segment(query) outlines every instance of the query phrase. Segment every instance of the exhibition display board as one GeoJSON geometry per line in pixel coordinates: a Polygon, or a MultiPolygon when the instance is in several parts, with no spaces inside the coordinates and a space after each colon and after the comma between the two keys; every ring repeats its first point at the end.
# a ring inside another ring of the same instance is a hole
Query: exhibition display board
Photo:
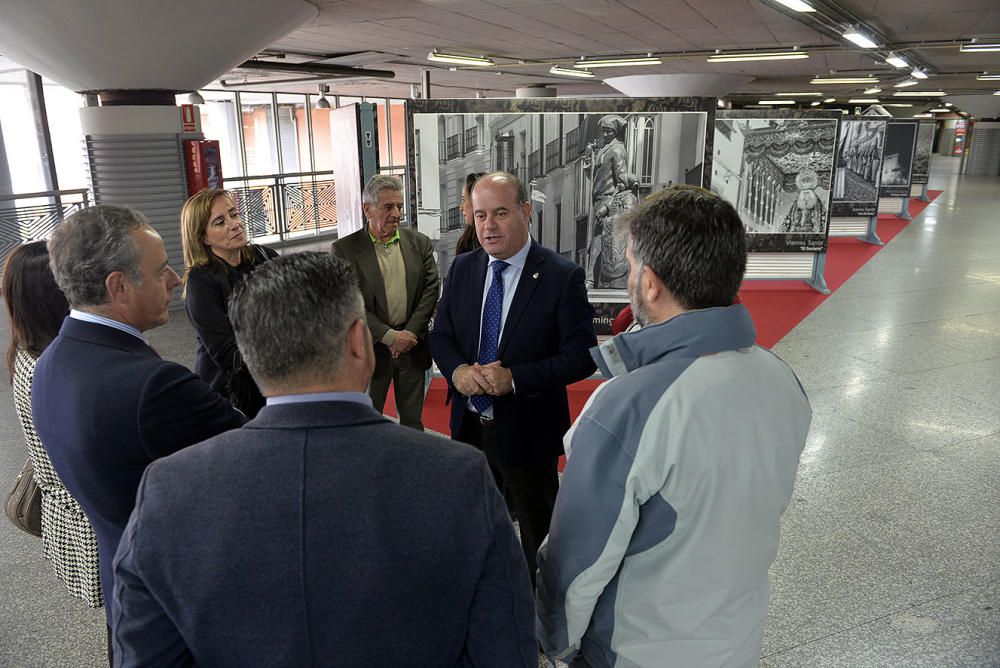
{"type": "Polygon", "coordinates": [[[628,237],[618,222],[621,216],[652,193],[675,184],[707,185],[711,164],[711,129],[716,107],[715,98],[590,98],[432,99],[407,101],[409,148],[409,209],[418,230],[432,239],[442,276],[446,276],[466,221],[460,209],[463,185],[468,174],[502,170],[514,173],[524,181],[531,206],[531,238],[584,267],[598,335],[609,335],[612,318],[628,303],[627,288],[628,265],[624,255],[628,237]]]}
{"type": "Polygon", "coordinates": [[[719,111],[715,120],[711,189],[736,206],[747,231],[749,256],[746,278],[751,279],[801,279],[820,292],[828,292],[823,275],[829,228],[834,167],[841,113],[834,111],[774,110],[719,111]]]}
{"type": "Polygon", "coordinates": [[[919,121],[906,119],[890,119],[887,123],[886,138],[879,193],[881,197],[909,197],[919,121]]]}
{"type": "Polygon", "coordinates": [[[831,210],[830,236],[835,237],[855,236],[865,242],[879,245],[883,244],[877,234],[877,221],[880,186],[888,119],[883,117],[862,117],[842,120],[838,145],[831,210]]]}

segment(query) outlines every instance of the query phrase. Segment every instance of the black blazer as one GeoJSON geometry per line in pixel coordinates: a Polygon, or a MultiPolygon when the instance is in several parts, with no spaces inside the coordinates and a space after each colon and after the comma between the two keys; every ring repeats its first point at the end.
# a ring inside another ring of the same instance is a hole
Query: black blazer
{"type": "Polygon", "coordinates": [[[472,448],[394,424],[367,406],[348,401],[267,406],[242,429],[226,433],[150,465],[141,484],[135,509],[116,556],[116,595],[121,616],[114,628],[114,656],[122,665],[285,666],[537,666],[533,597],[525,563],[506,509],[482,455],[472,448]]]}
{"type": "MultiPolygon", "coordinates": [[[[243,364],[228,315],[228,302],[238,270],[227,270],[220,261],[192,268],[188,273],[185,289],[185,310],[196,332],[198,344],[196,351],[195,372],[216,391],[222,393],[226,391],[226,374],[243,364]]],[[[253,266],[277,257],[277,252],[268,247],[251,245],[254,257],[253,266]]]]}
{"type": "Polygon", "coordinates": [[[244,416],[185,367],[160,358],[151,348],[132,335],[107,326],[66,318],[56,339],[47,348],[37,362],[32,389],[32,408],[37,432],[60,478],[89,518],[97,538],[103,592],[109,624],[112,618],[112,559],[132,508],[140,478],[149,462],[246,422],[244,416]]]}
{"type": "MultiPolygon", "coordinates": [[[[593,323],[593,308],[587,298],[583,268],[532,241],[502,333],[497,354],[503,366],[511,370],[516,392],[493,399],[499,452],[508,464],[525,467],[551,466],[552,460],[563,453],[562,438],[570,424],[566,385],[588,377],[596,368],[588,350],[597,344],[593,323]]],[[[467,414],[467,398],[451,386],[452,375],[458,366],[475,362],[478,357],[483,292],[489,257],[481,248],[458,256],[453,260],[438,307],[430,340],[432,355],[453,393],[450,427],[452,434],[456,434],[467,414]]]]}

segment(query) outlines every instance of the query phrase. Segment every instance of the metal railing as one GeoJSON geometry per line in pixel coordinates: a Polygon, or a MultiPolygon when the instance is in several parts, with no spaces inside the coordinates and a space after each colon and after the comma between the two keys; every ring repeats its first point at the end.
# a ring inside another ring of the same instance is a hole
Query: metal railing
{"type": "Polygon", "coordinates": [[[446,159],[450,160],[455,158],[462,157],[462,134],[457,134],[446,137],[446,159]]]}
{"type": "Polygon", "coordinates": [[[568,162],[573,160],[579,156],[583,148],[580,142],[581,135],[580,128],[575,128],[566,133],[566,161],[568,162]]]}
{"type": "Polygon", "coordinates": [[[333,171],[312,172],[224,178],[225,187],[234,194],[251,240],[284,240],[317,235],[335,230],[337,225],[337,205],[333,171]]]}
{"type": "Polygon", "coordinates": [[[464,220],[460,208],[455,207],[448,210],[445,216],[441,217],[441,224],[440,229],[442,233],[452,230],[461,229],[463,226],[464,220]]]}
{"type": "Polygon", "coordinates": [[[545,159],[544,168],[546,174],[554,169],[562,165],[561,156],[561,139],[556,139],[547,143],[545,149],[545,159]]]}
{"type": "Polygon", "coordinates": [[[47,191],[7,195],[0,195],[0,257],[5,261],[8,254],[15,248],[25,242],[47,238],[61,221],[71,214],[90,206],[90,198],[88,189],[71,189],[69,190],[47,191]]]}
{"type": "Polygon", "coordinates": [[[473,152],[483,150],[485,147],[479,142],[479,129],[476,125],[472,127],[467,128],[464,133],[464,149],[463,156],[473,152]]]}
{"type": "Polygon", "coordinates": [[[527,180],[529,181],[537,177],[542,175],[542,150],[537,150],[530,153],[528,157],[528,175],[527,180]]]}

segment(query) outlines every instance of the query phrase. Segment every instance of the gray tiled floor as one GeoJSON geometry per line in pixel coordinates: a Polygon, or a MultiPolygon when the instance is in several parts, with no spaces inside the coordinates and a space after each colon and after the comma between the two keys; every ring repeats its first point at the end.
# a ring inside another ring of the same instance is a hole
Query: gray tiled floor
{"type": "MultiPolygon", "coordinates": [[[[931,187],[946,193],[774,348],[799,372],[814,407],[815,419],[800,466],[793,501],[783,520],[782,543],[771,574],[774,587],[761,666],[1000,666],[1000,305],[1000,224],[992,211],[1000,200],[1000,179],[957,178],[953,159],[934,161],[931,187]]],[[[37,542],[0,521],[0,666],[100,666],[104,660],[103,614],[83,608],[62,591],[39,554],[37,542]]],[[[0,384],[0,482],[11,480],[25,457],[7,386],[0,384]]],[[[192,365],[194,338],[181,312],[169,325],[150,334],[162,355],[192,365]]]]}

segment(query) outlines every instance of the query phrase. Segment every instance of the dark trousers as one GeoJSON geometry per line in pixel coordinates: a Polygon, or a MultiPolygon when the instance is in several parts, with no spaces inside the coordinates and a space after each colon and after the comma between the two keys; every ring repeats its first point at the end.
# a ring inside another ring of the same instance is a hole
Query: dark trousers
{"type": "Polygon", "coordinates": [[[113,657],[113,652],[112,631],[110,627],[111,626],[107,626],[107,649],[109,666],[113,668],[114,664],[113,657]]]}
{"type": "Polygon", "coordinates": [[[406,353],[394,359],[386,346],[380,343],[375,343],[375,353],[376,363],[368,392],[377,411],[383,412],[390,382],[393,384],[397,411],[402,425],[423,431],[422,414],[425,392],[425,370],[414,363],[410,354],[406,353]]]}
{"type": "Polygon", "coordinates": [[[481,422],[477,414],[470,412],[466,415],[459,433],[452,436],[457,440],[472,445],[484,452],[499,489],[504,491],[517,516],[521,542],[533,587],[537,570],[536,553],[548,532],[558,487],[557,459],[552,459],[551,466],[540,469],[529,469],[510,465],[502,460],[497,449],[495,428],[493,424],[481,422]]]}

